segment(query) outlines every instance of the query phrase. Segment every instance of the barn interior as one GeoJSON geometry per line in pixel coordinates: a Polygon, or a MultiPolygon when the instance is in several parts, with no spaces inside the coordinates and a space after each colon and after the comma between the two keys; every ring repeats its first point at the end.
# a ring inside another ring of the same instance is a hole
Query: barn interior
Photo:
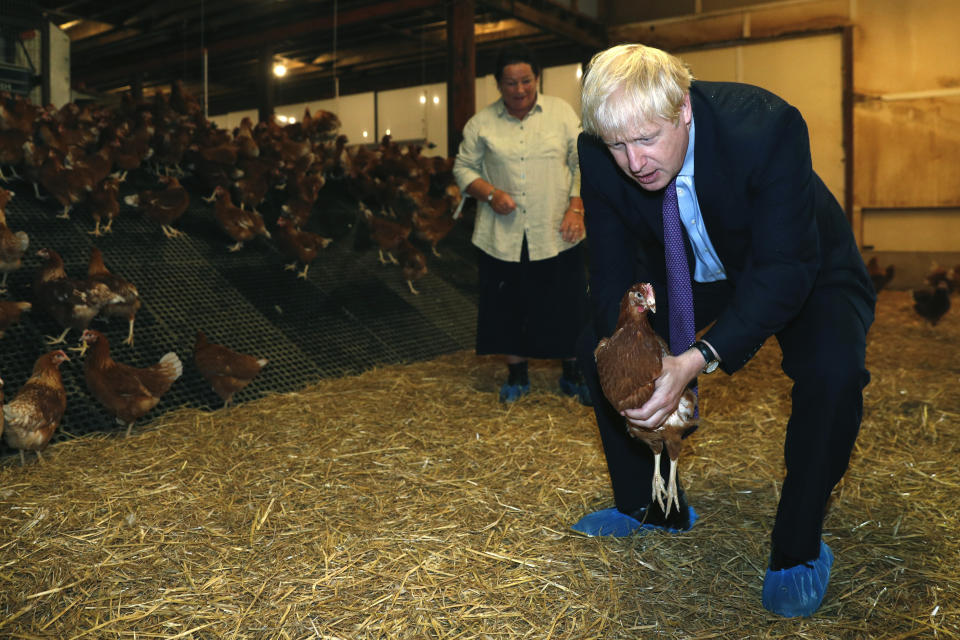
{"type": "MultiPolygon", "coordinates": [[[[65,220],[51,195],[8,174],[7,225],[31,238],[22,266],[8,275],[5,300],[32,300],[42,246],[59,251],[69,275],[83,276],[92,248],[142,292],[131,346],[124,318],[95,319],[116,360],[147,367],[172,350],[183,360],[183,375],[127,436],[87,391],[75,334],[62,346],[72,360],[61,365],[68,407],[41,460],[0,442],[0,593],[0,635],[5,637],[306,638],[727,638],[914,638],[960,636],[958,557],[956,439],[959,423],[956,304],[934,322],[914,311],[911,293],[960,263],[959,76],[960,47],[953,32],[960,9],[948,0],[908,5],[890,0],[654,0],[493,0],[106,2],[98,0],[0,0],[0,90],[59,108],[68,103],[120,111],[127,96],[151,105],[181,90],[196,99],[206,120],[234,135],[241,121],[333,113],[340,125],[315,140],[329,150],[343,133],[350,148],[382,149],[382,137],[425,158],[452,159],[464,120],[498,96],[490,76],[497,48],[508,41],[529,43],[544,64],[541,92],[565,97],[578,109],[576,70],[607,44],[636,40],[675,52],[690,63],[697,77],[752,82],[789,95],[808,118],[816,169],[844,207],[865,259],[896,270],[881,292],[867,354],[871,373],[862,432],[849,472],[836,492],[824,531],[839,558],[826,606],[812,619],[779,620],[759,608],[759,592],[782,475],[782,433],[790,396],[772,340],[738,376],[710,377],[701,384],[707,421],[685,447],[680,472],[702,520],[687,536],[653,533],[615,542],[582,538],[567,528],[584,512],[612,502],[592,410],[556,393],[557,362],[533,363],[533,395],[507,407],[495,401],[503,364],[474,354],[477,276],[471,200],[432,253],[429,240],[415,239],[428,270],[409,283],[401,268],[382,259],[358,200],[342,175],[327,175],[306,228],[330,239],[301,278],[275,240],[283,192],[268,193],[260,208],[272,237],[256,237],[237,252],[214,218],[210,186],[186,164],[178,169],[191,198],[172,239],[137,208],[122,203],[111,233],[96,236],[90,206],[79,203],[65,220]],[[228,409],[192,364],[197,329],[217,342],[270,361],[228,409]],[[406,104],[438,95],[437,109],[406,104]]],[[[5,331],[0,373],[9,402],[61,327],[34,308],[5,331]]],[[[119,200],[158,186],[159,166],[146,160],[119,185],[119,200]]]]}

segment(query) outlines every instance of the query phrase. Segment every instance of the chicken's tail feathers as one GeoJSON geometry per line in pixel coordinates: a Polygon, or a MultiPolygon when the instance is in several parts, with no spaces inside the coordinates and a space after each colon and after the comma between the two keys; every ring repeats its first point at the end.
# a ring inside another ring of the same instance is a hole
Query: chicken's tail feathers
{"type": "Polygon", "coordinates": [[[169,352],[160,358],[159,364],[167,371],[168,371],[172,380],[178,379],[182,374],[183,370],[183,366],[181,361],[175,352],[169,352]]]}
{"type": "Polygon", "coordinates": [[[139,206],[139,194],[131,194],[133,195],[128,195],[123,198],[124,203],[130,206],[134,207],[139,206]]]}

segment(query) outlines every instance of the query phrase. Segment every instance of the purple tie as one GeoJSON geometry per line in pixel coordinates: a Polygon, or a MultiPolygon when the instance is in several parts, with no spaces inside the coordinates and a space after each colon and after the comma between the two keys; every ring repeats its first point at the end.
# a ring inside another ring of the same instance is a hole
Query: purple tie
{"type": "Polygon", "coordinates": [[[666,187],[663,205],[663,220],[669,315],[669,344],[671,353],[676,355],[685,351],[693,344],[695,337],[694,309],[690,273],[684,243],[684,232],[681,221],[676,189],[676,177],[666,187]]]}
{"type": "MultiPolygon", "coordinates": [[[[663,205],[663,218],[668,305],[669,309],[669,344],[671,353],[677,355],[687,350],[695,341],[695,324],[691,277],[684,244],[684,231],[682,226],[676,189],[676,177],[666,187],[663,205]]],[[[696,379],[692,390],[697,394],[696,379]]],[[[699,412],[697,406],[694,416],[698,418],[699,412]]]]}

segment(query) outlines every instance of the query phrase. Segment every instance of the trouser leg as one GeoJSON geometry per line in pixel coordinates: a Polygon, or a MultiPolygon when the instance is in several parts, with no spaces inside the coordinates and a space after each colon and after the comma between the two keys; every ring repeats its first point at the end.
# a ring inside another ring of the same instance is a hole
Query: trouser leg
{"type": "Polygon", "coordinates": [[[787,426],[784,448],[786,473],[772,536],[773,547],[779,552],[801,561],[818,557],[825,508],[833,488],[846,471],[862,417],[863,389],[869,381],[869,374],[865,367],[865,342],[867,330],[843,291],[835,289],[814,290],[798,317],[777,335],[783,354],[782,368],[793,382],[791,414],[787,426]]]}

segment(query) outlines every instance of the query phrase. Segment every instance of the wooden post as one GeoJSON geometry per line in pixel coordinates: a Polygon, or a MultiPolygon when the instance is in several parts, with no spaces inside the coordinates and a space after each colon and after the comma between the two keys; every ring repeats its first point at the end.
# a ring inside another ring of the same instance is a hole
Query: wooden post
{"type": "Polygon", "coordinates": [[[457,153],[465,124],[475,112],[476,92],[476,57],[474,35],[475,0],[459,0],[448,4],[447,37],[448,58],[450,62],[448,69],[447,93],[448,157],[454,157],[457,153]]]}
{"type": "Polygon", "coordinates": [[[273,120],[275,107],[275,93],[273,67],[273,50],[268,47],[263,47],[258,63],[257,82],[258,98],[258,122],[268,123],[273,120]]]}

